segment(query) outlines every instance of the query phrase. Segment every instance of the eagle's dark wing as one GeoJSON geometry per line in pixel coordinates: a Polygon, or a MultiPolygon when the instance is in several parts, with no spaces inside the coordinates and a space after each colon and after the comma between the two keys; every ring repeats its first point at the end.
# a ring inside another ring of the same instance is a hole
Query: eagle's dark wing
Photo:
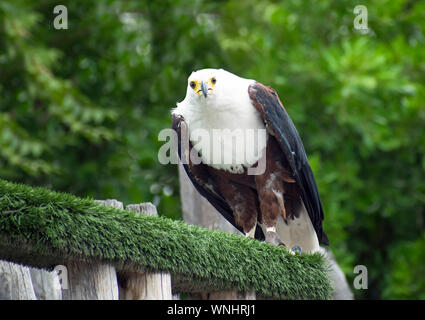
{"type": "MultiPolygon", "coordinates": [[[[192,150],[192,145],[189,140],[187,124],[185,122],[182,116],[173,114],[172,119],[172,127],[177,134],[177,142],[179,159],[180,159],[187,174],[197,191],[211,203],[224,217],[227,220],[236,228],[243,233],[242,228],[236,225],[232,209],[220,193],[216,185],[209,175],[208,171],[203,163],[197,164],[192,163],[190,153],[192,150]]],[[[264,235],[260,227],[257,226],[255,234],[255,238],[259,240],[264,240],[264,235]]]]}
{"type": "Polygon", "coordinates": [[[314,227],[320,243],[329,245],[329,241],[322,228],[322,222],[324,215],[316,183],[301,140],[299,135],[293,123],[281,102],[277,94],[272,88],[264,86],[260,83],[254,83],[248,89],[250,97],[254,106],[260,113],[269,133],[276,138],[291,168],[292,173],[301,191],[301,197],[314,227]]]}

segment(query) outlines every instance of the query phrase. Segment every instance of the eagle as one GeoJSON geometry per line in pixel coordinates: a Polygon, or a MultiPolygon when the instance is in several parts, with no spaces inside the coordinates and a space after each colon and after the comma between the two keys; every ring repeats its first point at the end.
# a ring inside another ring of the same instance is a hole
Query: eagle
{"type": "Polygon", "coordinates": [[[282,104],[275,90],[254,80],[243,78],[222,69],[203,69],[194,72],[188,77],[186,96],[172,111],[172,127],[177,137],[177,153],[186,173],[198,192],[204,197],[236,228],[248,237],[285,247],[292,252],[296,251],[310,253],[318,252],[321,244],[330,245],[322,226],[324,214],[317,186],[300,137],[291,119],[282,104]]]}

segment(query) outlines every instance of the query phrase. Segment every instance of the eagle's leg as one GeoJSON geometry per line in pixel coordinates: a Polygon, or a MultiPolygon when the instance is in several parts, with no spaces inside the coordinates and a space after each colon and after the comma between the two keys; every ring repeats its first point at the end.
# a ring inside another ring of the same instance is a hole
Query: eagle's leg
{"type": "Polygon", "coordinates": [[[260,206],[261,218],[261,222],[265,230],[265,241],[275,245],[284,245],[281,241],[277,233],[277,222],[280,214],[281,215],[286,218],[286,213],[283,195],[283,184],[278,173],[274,172],[267,174],[267,171],[265,174],[257,176],[255,178],[260,206]]]}
{"type": "Polygon", "coordinates": [[[274,227],[267,227],[267,230],[265,234],[265,241],[269,243],[277,246],[281,246],[286,247],[281,241],[278,235],[277,236],[276,228],[274,227]]]}
{"type": "Polygon", "coordinates": [[[281,242],[277,232],[277,223],[280,215],[285,221],[291,214],[290,209],[285,200],[284,196],[288,190],[285,189],[286,184],[295,182],[286,168],[288,165],[282,162],[281,151],[277,141],[271,136],[269,136],[265,155],[266,167],[263,174],[255,176],[255,183],[258,195],[260,206],[260,218],[262,227],[265,234],[265,240],[268,242],[276,245],[285,246],[285,244],[281,242]]]}
{"type": "Polygon", "coordinates": [[[281,241],[277,233],[277,223],[280,214],[286,220],[286,213],[284,197],[284,191],[281,166],[277,162],[272,159],[268,160],[266,170],[264,174],[255,176],[255,181],[260,207],[261,223],[265,232],[265,241],[275,245],[284,245],[281,241]]]}

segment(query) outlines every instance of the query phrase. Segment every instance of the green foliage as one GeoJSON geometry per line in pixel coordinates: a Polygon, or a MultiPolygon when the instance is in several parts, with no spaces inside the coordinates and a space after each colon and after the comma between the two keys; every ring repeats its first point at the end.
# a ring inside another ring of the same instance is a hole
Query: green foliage
{"type": "Polygon", "coordinates": [[[425,280],[423,276],[425,272],[425,235],[413,242],[406,241],[400,242],[390,253],[390,258],[391,262],[389,266],[389,272],[385,276],[386,287],[383,293],[383,298],[396,299],[425,299],[425,293],[423,289],[425,286],[425,280]]]}
{"type": "Polygon", "coordinates": [[[159,130],[170,126],[170,109],[185,95],[186,79],[192,70],[208,67],[221,67],[245,77],[253,78],[275,88],[299,130],[316,177],[325,210],[325,228],[338,262],[352,281],[354,265],[362,264],[368,267],[370,281],[368,291],[354,291],[358,298],[417,298],[424,295],[425,285],[412,279],[423,269],[423,262],[418,258],[422,249],[425,221],[425,37],[424,2],[405,0],[381,0],[367,3],[369,32],[362,33],[353,29],[354,9],[358,1],[313,0],[263,1],[205,1],[201,0],[177,1],[64,1],[69,13],[69,30],[54,30],[53,25],[55,1],[0,1],[0,177],[53,188],[95,198],[117,198],[126,202],[154,201],[161,213],[178,219],[178,180],[175,166],[161,166],[157,160],[157,152],[161,144],[157,139],[159,130]]]}
{"type": "Polygon", "coordinates": [[[276,247],[266,243],[222,232],[212,231],[166,218],[141,215],[100,205],[89,199],[81,199],[67,194],[0,181],[0,259],[8,259],[38,267],[51,268],[70,259],[111,262],[120,270],[149,270],[170,272],[174,278],[174,292],[199,292],[207,289],[214,290],[238,289],[243,292],[254,290],[263,296],[287,299],[327,299],[331,297],[332,287],[326,273],[325,259],[319,254],[293,256],[285,249],[276,247]]]}

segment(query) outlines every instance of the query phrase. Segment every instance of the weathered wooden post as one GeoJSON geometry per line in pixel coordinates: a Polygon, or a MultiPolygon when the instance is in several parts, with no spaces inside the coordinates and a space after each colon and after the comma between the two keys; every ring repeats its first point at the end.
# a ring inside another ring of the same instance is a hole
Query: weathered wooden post
{"type": "Polygon", "coordinates": [[[0,300],[36,300],[36,298],[32,284],[31,279],[29,268],[21,265],[6,261],[0,261],[0,300]]]}
{"type": "MultiPolygon", "coordinates": [[[[118,300],[118,285],[115,267],[109,264],[94,262],[92,263],[80,261],[69,261],[66,266],[67,270],[67,279],[68,289],[63,289],[63,300],[118,300]]],[[[98,201],[96,201],[107,206],[111,206],[116,208],[123,209],[123,204],[115,200],[98,201]]]]}
{"type": "Polygon", "coordinates": [[[63,290],[63,300],[118,300],[118,286],[115,268],[112,266],[107,264],[93,263],[88,263],[80,261],[71,261],[67,264],[68,276],[68,282],[69,290],[63,290]]]}
{"type": "Polygon", "coordinates": [[[62,300],[62,291],[61,286],[58,275],[56,270],[50,272],[45,270],[34,268],[29,268],[32,283],[37,300],[62,300]]]}
{"type": "MultiPolygon", "coordinates": [[[[123,272],[118,272],[119,286],[119,295],[121,300],[172,300],[171,285],[171,274],[161,272],[149,273],[123,272]]],[[[139,214],[153,215],[156,216],[157,212],[156,207],[151,203],[142,203],[140,204],[136,204],[128,205],[125,209],[133,211],[139,214]]]]}

